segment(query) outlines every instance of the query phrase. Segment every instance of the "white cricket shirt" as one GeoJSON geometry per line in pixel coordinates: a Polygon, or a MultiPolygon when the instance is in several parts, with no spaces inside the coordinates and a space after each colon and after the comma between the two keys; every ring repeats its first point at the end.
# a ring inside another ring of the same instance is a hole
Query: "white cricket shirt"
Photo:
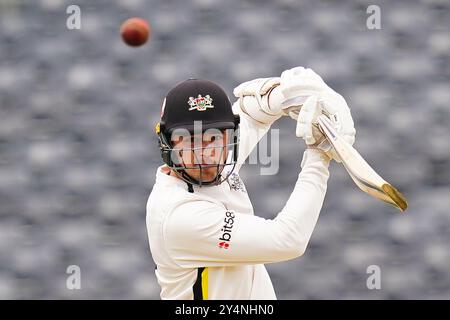
{"type": "MultiPolygon", "coordinates": [[[[308,148],[303,155],[302,168],[292,194],[281,212],[272,221],[254,215],[253,208],[243,183],[238,174],[240,165],[236,169],[227,182],[211,187],[193,187],[193,193],[189,193],[186,182],[162,172],[163,166],[158,168],[155,184],[147,202],[147,228],[151,253],[157,267],[155,273],[160,286],[162,299],[276,299],[274,289],[264,264],[293,259],[303,254],[316,224],[326,191],[329,159],[320,151],[308,148]]],[[[243,163],[253,148],[270,127],[256,122],[245,115],[241,113],[239,163],[243,163]]]]}

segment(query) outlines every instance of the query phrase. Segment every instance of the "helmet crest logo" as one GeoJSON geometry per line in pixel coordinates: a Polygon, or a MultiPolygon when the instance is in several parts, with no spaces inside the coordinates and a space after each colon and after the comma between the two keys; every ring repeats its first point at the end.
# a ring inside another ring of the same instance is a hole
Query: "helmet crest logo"
{"type": "Polygon", "coordinates": [[[204,111],[208,108],[214,108],[214,104],[213,106],[212,103],[213,99],[209,96],[211,95],[205,95],[207,96],[203,97],[199,94],[197,98],[191,97],[189,97],[188,103],[190,107],[189,111],[195,110],[200,111],[204,111]]]}

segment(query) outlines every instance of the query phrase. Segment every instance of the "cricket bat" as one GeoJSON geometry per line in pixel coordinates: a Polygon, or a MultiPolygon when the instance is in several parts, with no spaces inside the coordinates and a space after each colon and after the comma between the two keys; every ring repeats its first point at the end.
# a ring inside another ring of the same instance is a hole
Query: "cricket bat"
{"type": "Polygon", "coordinates": [[[324,115],[320,115],[318,118],[318,125],[320,129],[324,134],[331,145],[341,159],[344,167],[357,186],[363,191],[376,198],[386,202],[403,211],[405,211],[407,207],[407,202],[405,198],[396,188],[386,181],[379,175],[375,171],[353,147],[348,143],[337,133],[329,119],[324,115]]]}

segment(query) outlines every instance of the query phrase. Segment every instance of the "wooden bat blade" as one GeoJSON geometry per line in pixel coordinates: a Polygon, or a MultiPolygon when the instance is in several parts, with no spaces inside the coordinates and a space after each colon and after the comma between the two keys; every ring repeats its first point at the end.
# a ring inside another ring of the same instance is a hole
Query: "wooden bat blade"
{"type": "Polygon", "coordinates": [[[322,115],[318,117],[318,123],[320,128],[341,159],[345,168],[357,186],[363,191],[376,198],[391,204],[402,211],[405,211],[407,207],[407,202],[404,196],[394,187],[377,174],[374,169],[370,166],[358,152],[337,133],[329,119],[326,116],[322,115]]]}
{"type": "Polygon", "coordinates": [[[395,187],[390,184],[386,183],[388,184],[383,185],[382,188],[385,193],[389,195],[389,196],[402,211],[406,210],[408,206],[407,201],[403,194],[396,189],[395,187]]]}

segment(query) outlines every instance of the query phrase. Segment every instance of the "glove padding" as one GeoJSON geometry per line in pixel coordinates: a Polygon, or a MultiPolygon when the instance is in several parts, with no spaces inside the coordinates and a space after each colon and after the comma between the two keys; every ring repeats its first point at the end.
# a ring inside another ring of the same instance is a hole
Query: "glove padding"
{"type": "Polygon", "coordinates": [[[285,115],[287,115],[296,120],[298,115],[300,106],[302,106],[308,97],[313,96],[321,97],[324,92],[332,89],[328,87],[321,77],[312,70],[301,67],[296,67],[285,71],[281,74],[280,81],[280,86],[279,88],[283,98],[280,108],[285,115]]]}
{"type": "Polygon", "coordinates": [[[323,141],[325,137],[314,124],[317,120],[318,116],[322,114],[322,107],[318,104],[317,97],[313,95],[307,98],[305,102],[301,108],[297,118],[296,136],[304,139],[307,145],[314,145],[323,141]]]}
{"type": "Polygon", "coordinates": [[[296,136],[304,139],[309,148],[316,148],[322,150],[331,158],[341,163],[341,160],[319,128],[317,120],[319,115],[324,114],[329,118],[337,131],[346,141],[352,145],[354,143],[356,131],[354,125],[349,109],[346,105],[345,100],[337,98],[333,95],[324,94],[321,98],[317,98],[317,96],[313,95],[307,98],[298,113],[297,118],[296,136]],[[333,104],[329,103],[333,100],[333,104]]]}
{"type": "Polygon", "coordinates": [[[296,120],[300,107],[310,95],[320,96],[323,91],[331,90],[325,83],[320,76],[310,69],[306,69],[302,67],[297,67],[282,72],[281,77],[265,78],[260,78],[245,82],[236,87],[233,91],[234,96],[239,98],[239,106],[241,110],[252,118],[263,123],[271,123],[283,115],[289,115],[296,120]],[[246,99],[251,96],[254,99],[246,99]]]}
{"type": "Polygon", "coordinates": [[[297,136],[304,138],[309,148],[318,148],[329,153],[334,160],[341,161],[328,142],[318,129],[317,118],[322,113],[329,117],[337,132],[342,135],[344,139],[352,145],[355,140],[356,132],[349,108],[344,98],[328,86],[319,75],[312,70],[301,67],[296,67],[283,72],[279,78],[261,78],[243,83],[234,89],[233,93],[239,99],[233,106],[233,112],[243,112],[260,123],[271,124],[283,115],[289,116],[298,122],[296,132],[297,136]]]}
{"type": "Polygon", "coordinates": [[[280,101],[276,103],[269,103],[269,95],[280,83],[280,78],[275,77],[273,78],[260,78],[245,82],[236,87],[233,91],[233,93],[238,99],[235,112],[242,112],[246,114],[251,118],[263,124],[271,124],[283,115],[280,108],[282,98],[280,93],[280,101]]]}

